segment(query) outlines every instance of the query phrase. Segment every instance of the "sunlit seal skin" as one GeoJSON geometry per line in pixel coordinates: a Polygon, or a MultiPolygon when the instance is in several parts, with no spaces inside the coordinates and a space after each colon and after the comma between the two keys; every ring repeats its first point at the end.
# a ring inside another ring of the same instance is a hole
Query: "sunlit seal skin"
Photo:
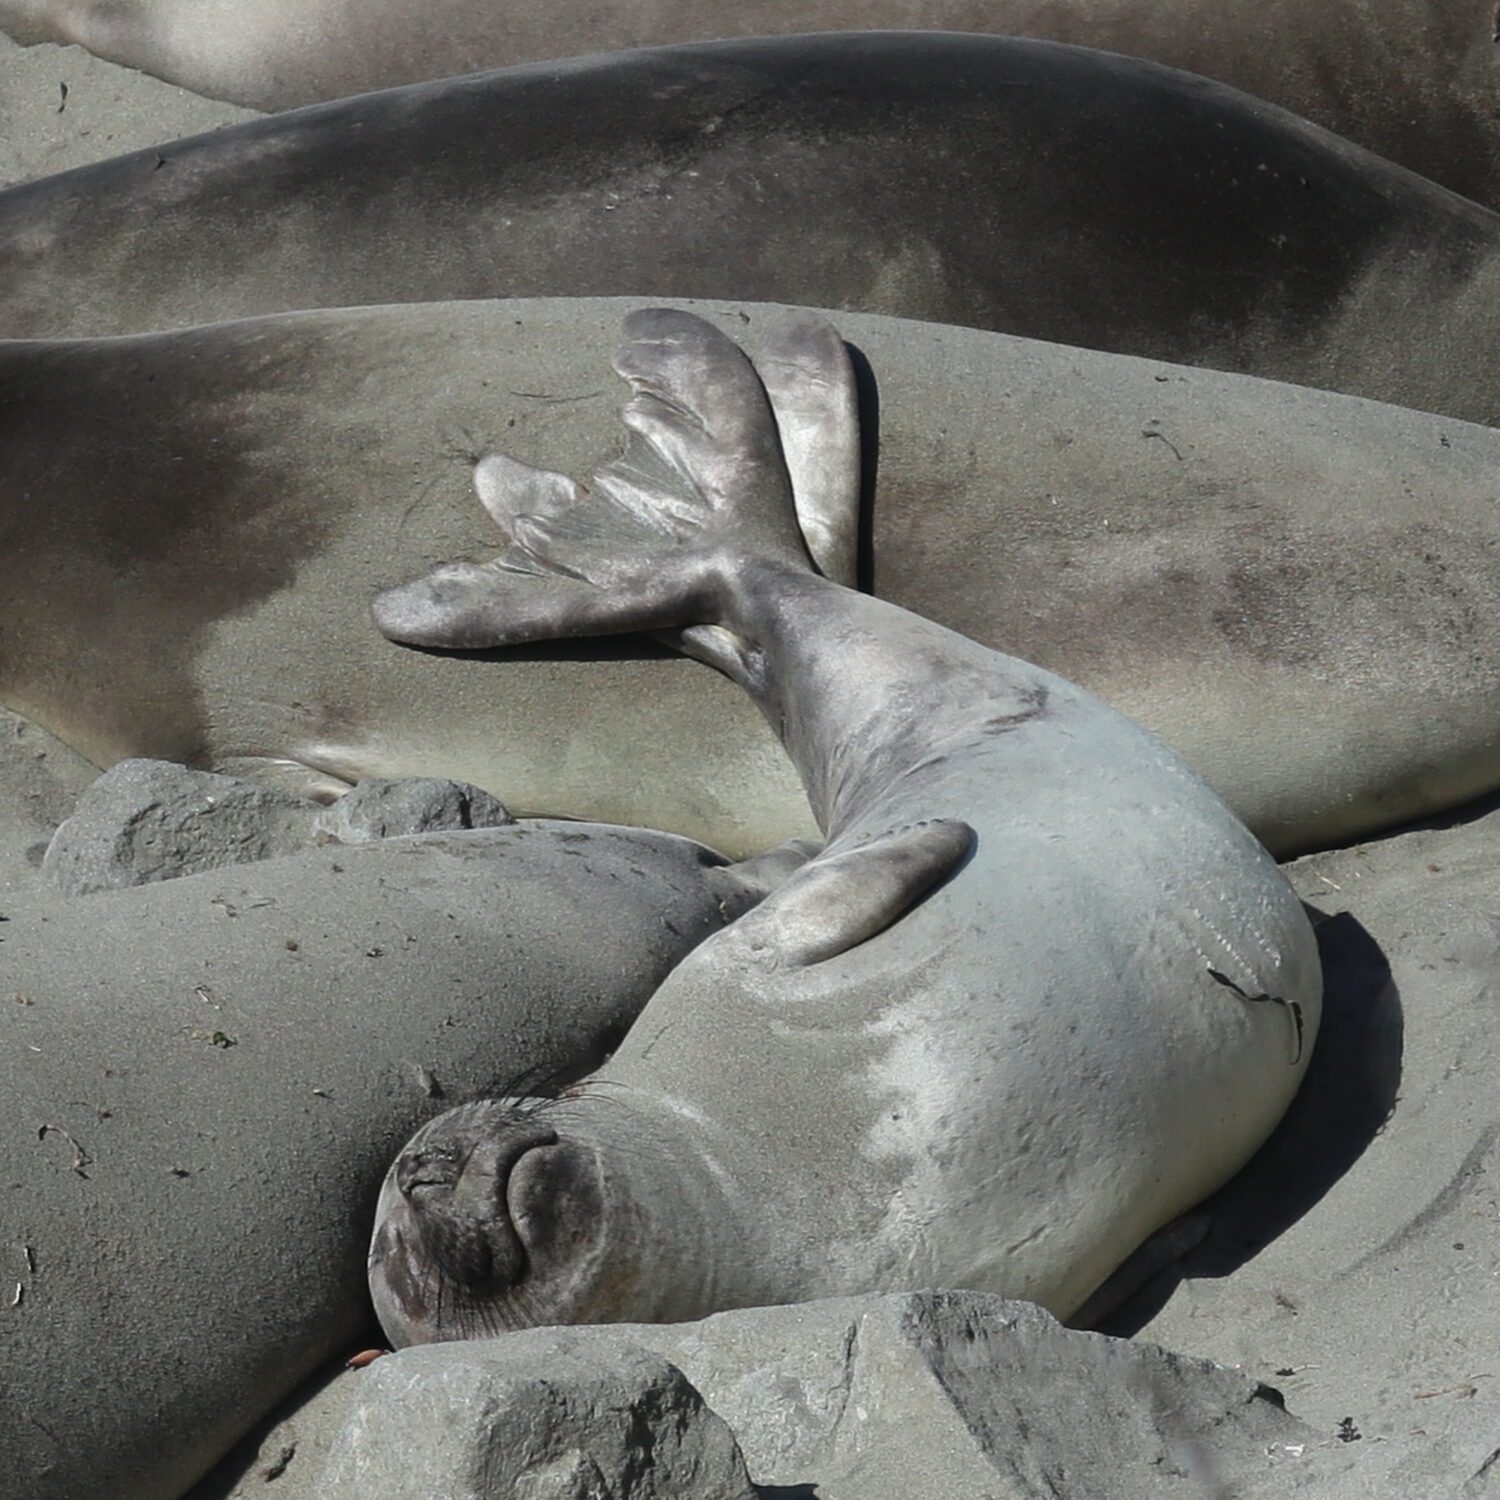
{"type": "MultiPolygon", "coordinates": [[[[613,424],[583,388],[577,398],[530,389],[555,340],[594,330],[607,352],[620,310],[598,307],[582,323],[559,305],[457,304],[306,315],[149,338],[0,345],[0,581],[33,605],[0,625],[0,701],[48,726],[101,767],[141,754],[237,773],[327,800],[362,778],[467,766],[472,783],[509,787],[512,809],[687,831],[739,856],[815,831],[799,787],[758,718],[712,675],[639,642],[497,662],[405,652],[370,631],[364,597],[453,550],[483,549],[493,538],[472,491],[488,492],[506,461],[484,450],[539,427],[561,458],[584,461],[593,431],[609,441],[613,424]]],[[[775,398],[813,552],[831,575],[854,581],[860,508],[857,397],[848,351],[830,327],[809,344],[783,314],[756,317],[762,373],[775,398]]],[[[562,359],[598,386],[583,349],[562,359]]]]}
{"type": "Polygon", "coordinates": [[[1269,0],[777,0],[749,5],[730,0],[623,0],[604,6],[585,0],[560,0],[544,6],[499,5],[492,0],[438,0],[419,9],[395,0],[0,0],[0,25],[20,40],[80,43],[91,51],[213,96],[264,109],[282,109],[369,90],[520,63],[635,47],[758,35],[893,28],[995,33],[1080,44],[1156,61],[1217,79],[1291,110],[1470,197],[1500,205],[1500,79],[1493,0],[1269,0]]]}
{"type": "MultiPolygon", "coordinates": [[[[370,632],[362,597],[451,556],[487,556],[493,527],[473,496],[495,449],[548,469],[583,473],[619,441],[605,368],[628,302],[563,300],[328,311],[131,339],[0,345],[0,588],[16,605],[0,623],[0,699],[104,765],[139,754],[247,774],[327,797],[361,776],[440,775],[485,786],[515,811],[667,828],[738,856],[816,831],[799,781],[750,699],[716,674],[637,639],[575,643],[500,654],[412,654],[370,632]]],[[[1324,846],[1500,788],[1500,589],[1499,432],[1342,396],[976,332],[845,313],[836,321],[865,366],[863,507],[854,481],[851,368],[834,341],[795,395],[787,310],[742,303],[698,310],[745,342],[779,406],[805,529],[831,577],[851,582],[850,542],[863,525],[863,585],[895,603],[1079,682],[1168,739],[1277,853],[1324,846]],[[794,436],[808,399],[828,403],[815,442],[794,436]]]]}
{"type": "Polygon", "coordinates": [[[752,912],[701,945],[662,984],[616,1054],[577,1096],[540,1107],[512,1097],[446,1116],[417,1135],[386,1176],[371,1245],[369,1280],[382,1325],[396,1344],[469,1336],[541,1322],[692,1319],[735,1306],[916,1286],[983,1288],[1071,1313],[1141,1241],[1204,1197],[1248,1160],[1293,1098],[1318,1026],[1322,980],[1309,922],[1281,872],[1222,802],[1159,741],[1069,682],[818,576],[801,539],[772,413],[750,363],[724,335],[689,314],[657,310],[630,315],[616,369],[632,383],[626,452],[584,487],[516,464],[488,503],[509,543],[493,561],[448,565],[375,601],[380,629],[410,643],[468,648],[636,629],[680,631],[681,645],[734,678],[782,734],[828,843],[752,912]]]}
{"type": "Polygon", "coordinates": [[[541,1076],[590,1068],[612,1047],[674,963],[746,905],[737,873],[700,847],[665,835],[556,823],[407,838],[321,851],[78,900],[31,893],[5,903],[5,1004],[0,1009],[0,1133],[5,1157],[4,1378],[0,1383],[0,1494],[26,1500],[155,1500],[180,1494],[270,1408],[367,1332],[363,1234],[392,1154],[426,1118],[528,1072],[541,1076]]]}
{"type": "Polygon", "coordinates": [[[0,334],[19,337],[137,332],[299,308],[494,296],[736,297],[915,317],[1316,385],[1481,422],[1500,419],[1500,218],[1251,97],[1170,69],[1062,45],[950,34],[861,33],[685,46],[525,67],[369,95],[248,123],[0,193],[0,334]]]}

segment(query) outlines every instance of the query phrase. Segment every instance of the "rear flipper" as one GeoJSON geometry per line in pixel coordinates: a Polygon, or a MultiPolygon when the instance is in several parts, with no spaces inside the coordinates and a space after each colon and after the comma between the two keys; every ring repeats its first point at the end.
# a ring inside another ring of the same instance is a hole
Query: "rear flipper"
{"type": "MultiPolygon", "coordinates": [[[[619,632],[717,625],[710,583],[712,560],[727,555],[752,556],[803,569],[813,566],[797,519],[782,439],[765,390],[746,356],[718,330],[691,314],[659,309],[630,314],[614,367],[633,387],[622,416],[630,435],[624,454],[596,474],[591,491],[564,477],[494,454],[478,467],[475,488],[510,544],[496,560],[481,564],[452,564],[377,597],[375,619],[388,638],[416,645],[469,649],[619,632]]],[[[830,452],[849,451],[848,421],[837,414],[853,383],[837,373],[831,345],[819,326],[788,334],[773,382],[783,391],[800,393],[788,408],[788,430],[824,430],[835,435],[830,452]]],[[[695,631],[705,655],[732,654],[732,643],[695,631]]],[[[821,465],[802,454],[798,471],[814,476],[821,465]]],[[[836,529],[825,527],[819,537],[837,550],[836,529]]]]}
{"type": "MultiPolygon", "coordinates": [[[[771,406],[803,541],[820,573],[847,587],[856,587],[861,472],[858,394],[849,352],[833,326],[811,313],[778,325],[762,342],[752,364],[771,406]]],[[[576,504],[585,492],[564,475],[529,468],[501,453],[482,458],[475,470],[475,491],[503,529],[516,513],[552,514],[576,504]]]]}
{"type": "Polygon", "coordinates": [[[807,549],[823,576],[850,589],[857,586],[861,477],[858,393],[848,349],[832,326],[819,317],[805,316],[781,327],[762,343],[754,363],[771,403],[792,488],[795,510],[807,549]]]}

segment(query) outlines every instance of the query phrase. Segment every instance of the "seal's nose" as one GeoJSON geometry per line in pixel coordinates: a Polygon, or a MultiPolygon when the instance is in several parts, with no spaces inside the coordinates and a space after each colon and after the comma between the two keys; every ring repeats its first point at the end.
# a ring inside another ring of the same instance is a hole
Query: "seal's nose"
{"type": "Polygon", "coordinates": [[[491,1139],[480,1142],[469,1155],[455,1186],[455,1192],[466,1197],[469,1189],[486,1201],[490,1208],[503,1207],[508,1178],[516,1163],[530,1151],[538,1147],[557,1144],[558,1133],[550,1128],[527,1123],[508,1126],[497,1132],[491,1139]]]}
{"type": "Polygon", "coordinates": [[[420,1190],[450,1188],[456,1183],[464,1165],[465,1153],[455,1144],[450,1143],[409,1150],[402,1155],[397,1164],[396,1181],[399,1189],[408,1199],[420,1190]]]}
{"type": "Polygon", "coordinates": [[[525,1249],[515,1232],[505,1194],[514,1165],[533,1149],[557,1143],[556,1131],[533,1122],[488,1123],[488,1128],[462,1130],[445,1139],[427,1141],[403,1155],[396,1172],[396,1185],[411,1207],[413,1221],[432,1258],[453,1281],[473,1291],[493,1291],[518,1281],[526,1265],[525,1249]]]}

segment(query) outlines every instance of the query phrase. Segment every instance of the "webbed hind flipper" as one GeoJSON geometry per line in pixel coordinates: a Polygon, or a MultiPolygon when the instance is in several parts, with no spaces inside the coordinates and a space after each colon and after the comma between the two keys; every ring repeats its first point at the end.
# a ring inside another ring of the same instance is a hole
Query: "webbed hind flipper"
{"type": "Polygon", "coordinates": [[[795,512],[806,546],[821,574],[850,589],[857,586],[861,480],[859,411],[856,381],[848,349],[834,328],[820,316],[804,315],[783,326],[761,344],[753,362],[772,404],[792,489],[795,512]]]}
{"type": "Polygon", "coordinates": [[[956,871],[972,849],[974,831],[962,820],[936,819],[898,829],[855,848],[819,857],[801,868],[734,927],[735,932],[755,956],[776,967],[808,966],[830,959],[861,944],[893,924],[929,892],[956,871]]]}
{"type": "Polygon", "coordinates": [[[473,486],[479,499],[502,532],[508,536],[517,517],[524,515],[556,516],[581,503],[586,496],[582,487],[565,475],[526,464],[503,453],[492,452],[480,459],[473,471],[473,486]]]}
{"type": "Polygon", "coordinates": [[[524,554],[515,549],[490,562],[445,564],[418,580],[383,592],[371,606],[377,626],[389,639],[413,646],[447,650],[475,650],[638,631],[666,631],[689,624],[691,591],[678,570],[665,565],[627,590],[603,591],[585,580],[533,570],[523,565],[524,554]]]}
{"type": "MultiPolygon", "coordinates": [[[[804,314],[777,327],[758,349],[753,364],[771,404],[798,523],[808,552],[823,575],[845,586],[856,587],[861,479],[860,437],[857,387],[848,349],[834,328],[819,315],[804,314]]],[[[581,502],[585,492],[570,477],[532,467],[505,454],[491,453],[479,461],[474,472],[475,491],[497,524],[506,534],[517,515],[556,515],[581,502]]],[[[634,361],[626,372],[636,379],[640,364],[634,361]]],[[[613,466],[618,483],[623,462],[613,466]]]]}
{"type": "MultiPolygon", "coordinates": [[[[705,560],[717,555],[751,556],[806,570],[811,564],[795,514],[777,426],[764,388],[745,354],[719,330],[691,314],[655,308],[628,315],[615,368],[633,387],[621,417],[630,435],[622,456],[600,469],[587,489],[565,477],[495,454],[476,470],[476,489],[511,545],[492,562],[447,564],[415,582],[384,592],[374,603],[375,622],[390,639],[419,646],[471,649],[631,631],[657,631],[718,624],[705,580],[705,560]]],[[[735,646],[711,634],[702,637],[705,654],[732,667],[735,646]]]]}

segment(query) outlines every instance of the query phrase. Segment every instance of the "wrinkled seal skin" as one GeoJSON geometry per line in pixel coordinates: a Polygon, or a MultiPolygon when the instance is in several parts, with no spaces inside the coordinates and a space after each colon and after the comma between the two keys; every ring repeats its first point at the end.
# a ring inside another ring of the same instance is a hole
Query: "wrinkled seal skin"
{"type": "MultiPolygon", "coordinates": [[[[428,1125],[397,1159],[383,1186],[370,1253],[371,1294],[396,1344],[478,1335],[535,1323],[695,1319],[729,1307],[923,1286],[986,1289],[1070,1314],[1140,1242],[1229,1178],[1268,1135],[1296,1091],[1318,1023],[1322,976],[1308,919],[1281,872],[1223,804],[1159,741],[1069,682],[816,575],[798,529],[776,427],[752,366],[723,334],[689,315],[658,310],[631,315],[615,368],[632,382],[626,454],[582,486],[517,464],[483,499],[508,541],[492,562],[446,566],[375,601],[376,622],[391,637],[423,645],[498,645],[627,629],[683,630],[682,646],[732,676],[779,730],[829,842],[753,911],[706,941],[666,979],[616,1053],[579,1095],[540,1105],[515,1098],[471,1106],[428,1125]]],[[[804,348],[829,347],[826,324],[799,327],[804,348]]]]}
{"type": "Polygon", "coordinates": [[[576,0],[529,6],[482,0],[436,0],[420,9],[398,0],[0,0],[0,25],[22,40],[78,42],[98,54],[220,98],[264,109],[281,109],[370,90],[507,65],[627,48],[757,35],[893,28],[1011,35],[1097,47],[1199,73],[1269,100],[1477,200],[1500,207],[1500,68],[1495,41],[1499,23],[1492,0],[928,0],[624,0],[606,5],[576,0]]]}
{"type": "MultiPolygon", "coordinates": [[[[475,459],[494,448],[560,471],[581,472],[618,442],[604,368],[627,303],[548,301],[328,311],[142,338],[0,347],[0,587],[14,606],[0,623],[0,697],[103,764],[149,754],[331,792],[357,776],[444,775],[486,786],[515,810],[666,828],[739,855],[815,831],[800,784],[750,700],[714,673],[638,642],[590,642],[479,657],[398,650],[369,629],[362,597],[447,556],[485,554],[493,536],[471,488],[475,459]]],[[[1165,737],[1278,853],[1323,846],[1499,788],[1500,662],[1493,626],[1500,617],[1500,432],[1339,396],[980,333],[849,314],[837,326],[868,360],[865,583],[883,598],[1078,681],[1165,737]]],[[[742,304],[703,311],[762,356],[791,313],[742,304]]]]}
{"type": "Polygon", "coordinates": [[[686,46],[521,68],[364,96],[258,121],[18,187],[0,195],[0,335],[41,337],[142,331],[303,307],[517,295],[731,297],[890,313],[1318,385],[1481,422],[1500,419],[1500,218],[1263,103],[1190,75],[1097,52],[1043,43],[939,34],[866,33],[686,46]]]}
{"type": "Polygon", "coordinates": [[[320,852],[76,900],[36,893],[5,903],[5,1004],[0,1009],[0,1138],[6,1163],[4,1379],[0,1381],[0,1495],[7,1500],[156,1500],[181,1494],[270,1408],[367,1333],[362,1236],[392,1151],[434,1113],[533,1070],[539,1075],[588,1068],[612,1047],[674,963],[743,906],[734,872],[703,848],[666,836],[568,823],[407,838],[320,852]]]}

